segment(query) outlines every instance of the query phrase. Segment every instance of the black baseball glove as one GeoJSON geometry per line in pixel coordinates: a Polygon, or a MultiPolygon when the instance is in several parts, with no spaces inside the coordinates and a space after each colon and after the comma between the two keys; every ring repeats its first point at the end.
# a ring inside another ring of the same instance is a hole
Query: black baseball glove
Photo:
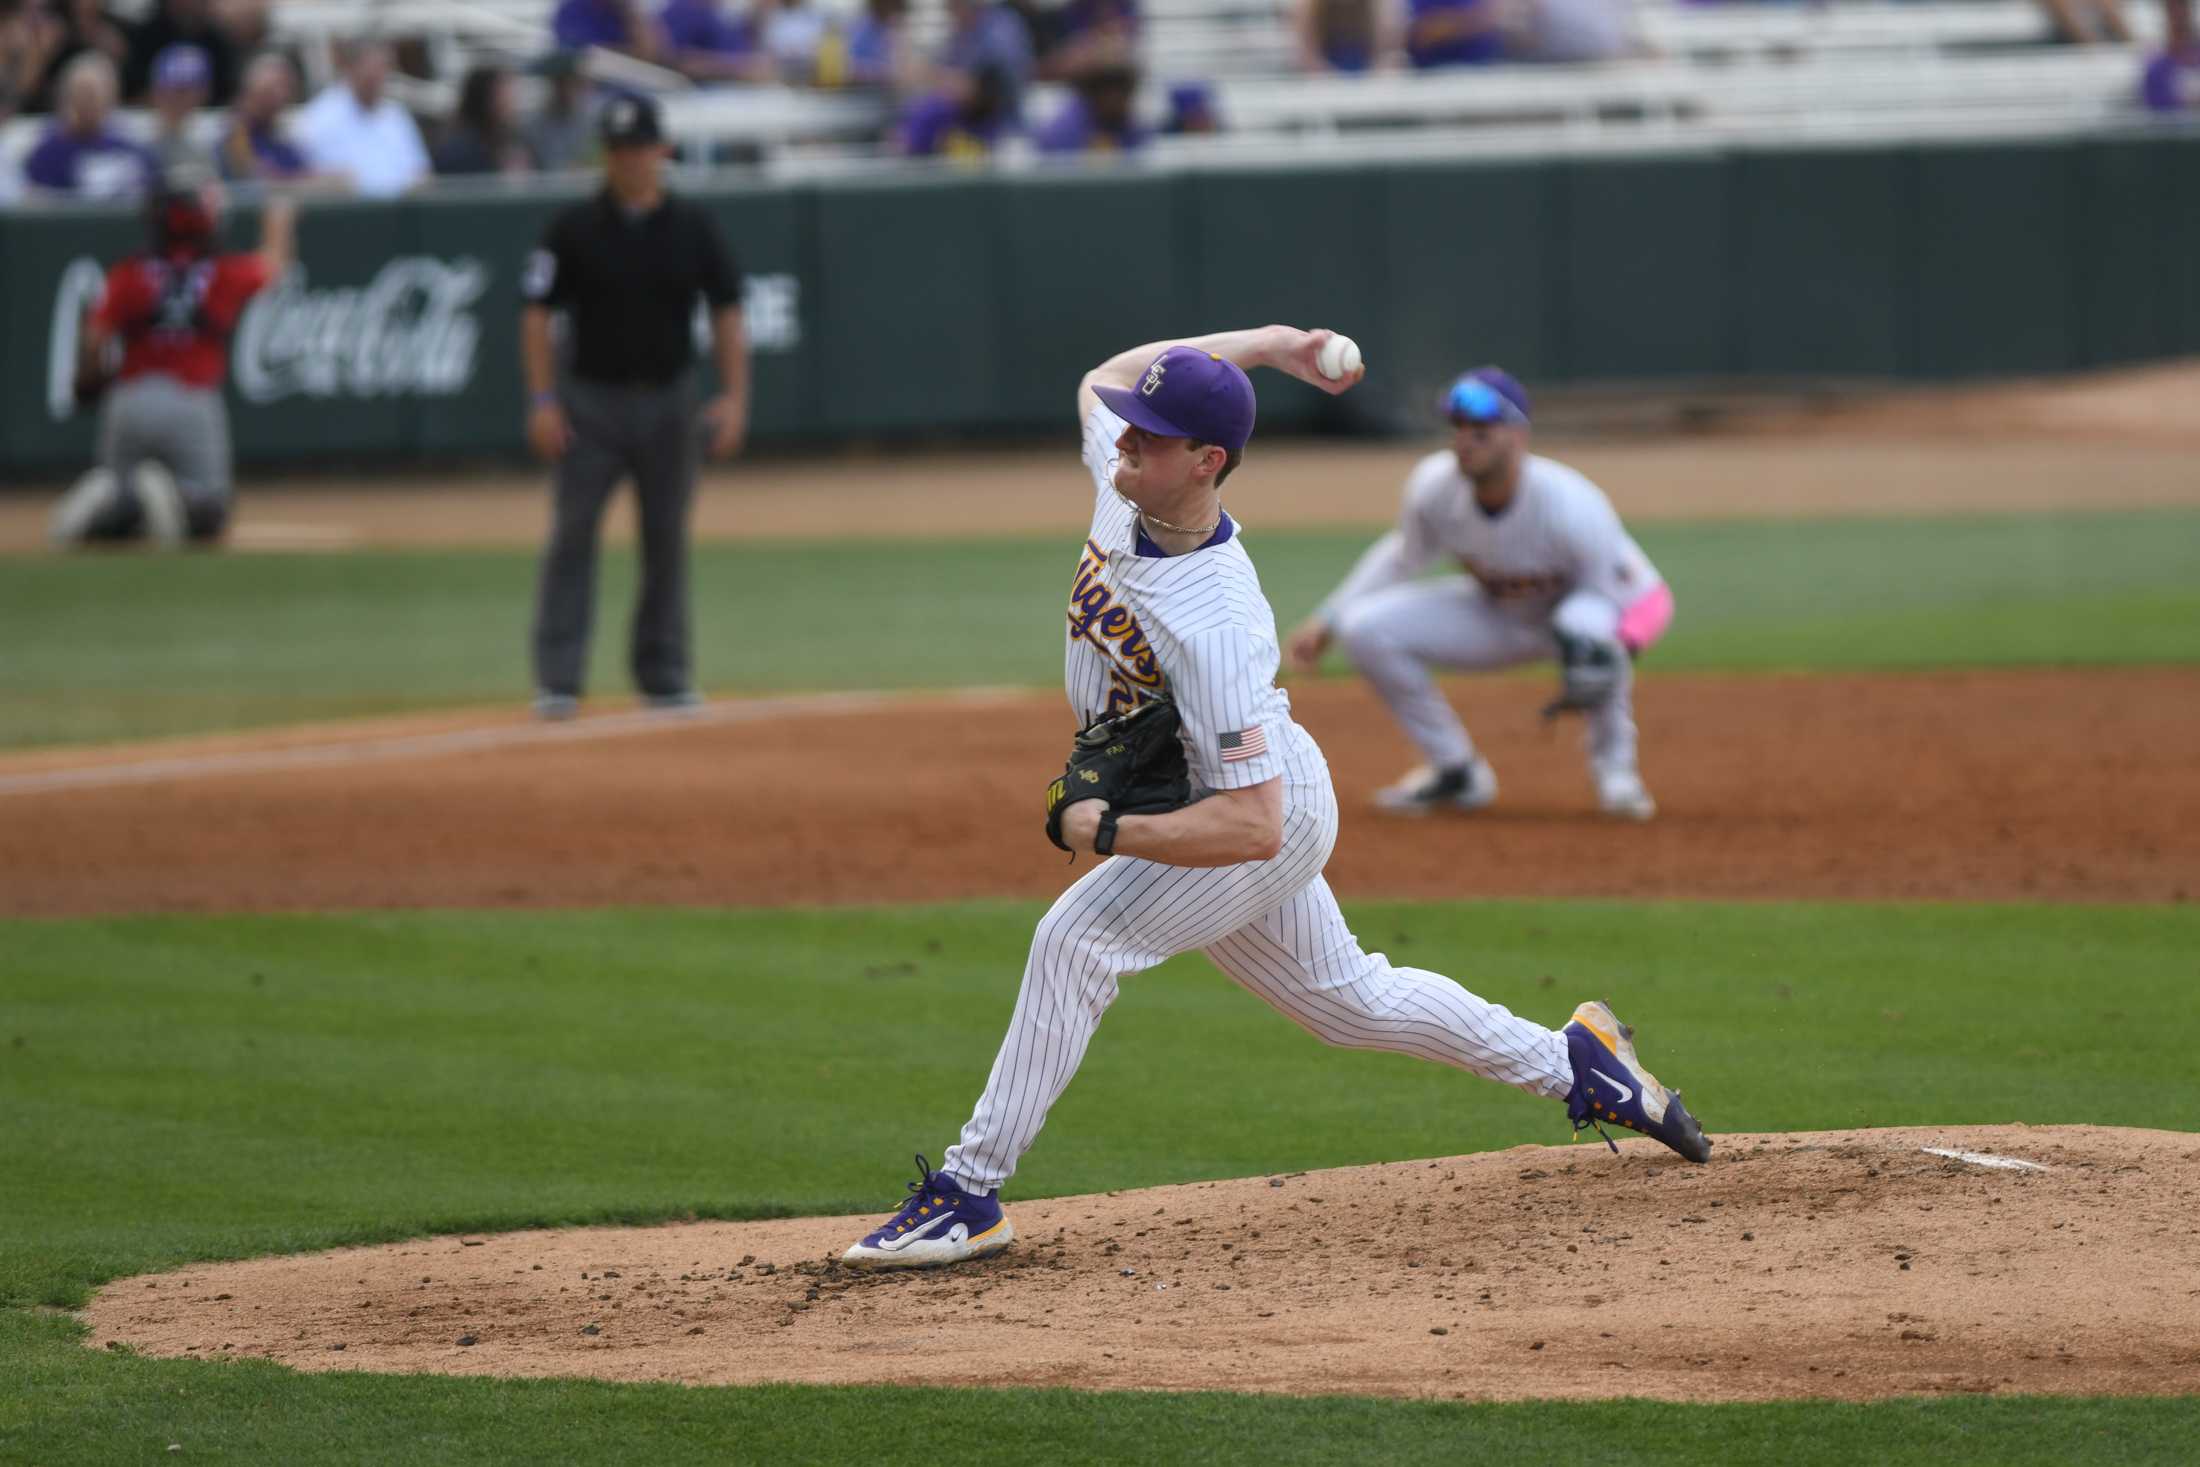
{"type": "Polygon", "coordinates": [[[113,374],[102,364],[86,362],[80,364],[73,378],[72,389],[75,411],[87,411],[97,406],[113,382],[113,374]]]}
{"type": "Polygon", "coordinates": [[[1542,717],[1549,720],[1567,712],[1587,712],[1603,707],[1617,690],[1626,650],[1616,643],[1572,636],[1562,632],[1555,633],[1559,647],[1562,683],[1559,697],[1543,707],[1542,717]]]}
{"type": "Polygon", "coordinates": [[[1158,814],[1179,808],[1191,801],[1189,774],[1179,734],[1180,718],[1176,707],[1168,700],[1156,700],[1125,714],[1096,719],[1077,733],[1064,774],[1048,786],[1046,834],[1059,849],[1072,850],[1062,839],[1060,819],[1069,806],[1082,800],[1102,799],[1118,814],[1158,814]]]}

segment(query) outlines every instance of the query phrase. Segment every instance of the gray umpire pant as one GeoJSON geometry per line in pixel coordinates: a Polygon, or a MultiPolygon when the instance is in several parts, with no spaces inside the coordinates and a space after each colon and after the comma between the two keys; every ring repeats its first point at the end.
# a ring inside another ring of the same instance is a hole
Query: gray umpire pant
{"type": "Polygon", "coordinates": [[[583,692],[593,616],[600,527],[605,508],[621,480],[631,476],[636,486],[640,547],[640,585],[631,628],[630,667],[635,686],[646,696],[689,692],[691,681],[687,572],[689,519],[699,449],[693,384],[686,378],[666,386],[620,385],[568,379],[558,393],[573,436],[554,474],[553,526],[541,569],[533,637],[535,683],[539,692],[577,696],[583,692]]]}

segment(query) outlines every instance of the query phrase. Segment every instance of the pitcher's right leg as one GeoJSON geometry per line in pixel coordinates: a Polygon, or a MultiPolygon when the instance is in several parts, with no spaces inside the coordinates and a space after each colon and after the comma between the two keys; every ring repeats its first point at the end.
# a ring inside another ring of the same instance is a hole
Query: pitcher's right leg
{"type": "Polygon", "coordinates": [[[1548,1098],[1565,1099],[1574,1085],[1565,1036],[1475,995],[1450,978],[1426,970],[1392,965],[1383,955],[1366,953],[1350,929],[1324,879],[1317,878],[1287,903],[1206,948],[1207,955],[1227,975],[1324,1042],[1343,1047],[1394,1051],[1436,1061],[1548,1098]]]}

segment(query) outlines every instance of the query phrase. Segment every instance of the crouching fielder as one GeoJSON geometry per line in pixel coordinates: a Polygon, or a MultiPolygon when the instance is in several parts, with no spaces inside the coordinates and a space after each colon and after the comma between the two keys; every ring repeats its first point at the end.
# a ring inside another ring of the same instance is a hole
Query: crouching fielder
{"type": "Polygon", "coordinates": [[[263,210],[261,246],[254,253],[218,253],[212,189],[173,187],[161,190],[147,207],[148,248],[113,265],[82,338],[76,390],[79,402],[102,401],[98,462],[62,499],[51,518],[50,537],[57,546],[147,538],[162,544],[218,540],[227,525],[232,492],[230,431],[222,396],[230,336],[250,298],[283,273],[292,258],[294,211],[288,200],[270,199],[263,210]]]}
{"type": "Polygon", "coordinates": [[[1307,671],[1337,642],[1389,706],[1427,762],[1377,795],[1378,806],[1401,813],[1487,807],[1497,796],[1497,776],[1434,681],[1436,668],[1488,669],[1556,658],[1562,670],[1562,692],[1545,712],[1578,711],[1585,716],[1588,760],[1600,808],[1613,816],[1648,820],[1656,807],[1639,774],[1631,701],[1633,659],[1658,639],[1674,615],[1671,593],[1594,482],[1563,464],[1528,453],[1529,396],[1508,373],[1486,366],[1460,376],[1440,405],[1455,430],[1451,449],[1426,456],[1408,475],[1399,525],[1375,543],[1312,618],[1295,630],[1287,646],[1294,666],[1307,671]],[[1413,579],[1439,555],[1455,557],[1466,573],[1423,581],[1413,579]]]}
{"type": "Polygon", "coordinates": [[[1279,326],[1134,347],[1088,372],[1077,395],[1095,511],[1075,564],[1065,622],[1065,693],[1080,725],[1168,700],[1175,708],[1192,801],[1162,813],[1120,812],[1074,783],[1049,805],[1059,816],[1060,845],[1104,858],[1058,898],[1036,930],[1009,1025],[976,1108],[937,1171],[922,1156],[902,1207],[843,1254],[853,1267],[917,1267],[960,1262],[1007,1247],[1014,1233],[998,1197],[1071,1079],[1122,983],[1180,953],[1200,951],[1235,982],[1329,1044],[1412,1054],[1564,1103],[1576,1128],[1611,1123],[1651,1135],[1693,1162],[1707,1161],[1710,1143],[1692,1114],[1641,1066],[1628,1031],[1602,1002],[1583,1003],[1558,1031],[1511,1013],[1436,972],[1394,964],[1356,939],[1321,874],[1339,833],[1327,762],[1272,681],[1281,657],[1274,620],[1237,524],[1221,505],[1222,484],[1238,467],[1257,413],[1247,369],[1269,368],[1338,394],[1361,376],[1329,377],[1318,368],[1329,334],[1279,326]]]}

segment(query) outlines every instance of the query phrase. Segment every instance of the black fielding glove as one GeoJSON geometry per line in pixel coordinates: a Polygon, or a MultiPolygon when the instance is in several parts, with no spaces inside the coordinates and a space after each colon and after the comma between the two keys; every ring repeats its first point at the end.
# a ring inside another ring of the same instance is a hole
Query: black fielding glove
{"type": "Polygon", "coordinates": [[[1079,800],[1101,799],[1117,814],[1157,814],[1180,808],[1191,800],[1189,773],[1179,735],[1180,718],[1176,707],[1168,700],[1156,700],[1124,714],[1097,719],[1078,732],[1063,775],[1048,785],[1046,835],[1058,849],[1070,851],[1061,834],[1062,813],[1079,800]]]}

